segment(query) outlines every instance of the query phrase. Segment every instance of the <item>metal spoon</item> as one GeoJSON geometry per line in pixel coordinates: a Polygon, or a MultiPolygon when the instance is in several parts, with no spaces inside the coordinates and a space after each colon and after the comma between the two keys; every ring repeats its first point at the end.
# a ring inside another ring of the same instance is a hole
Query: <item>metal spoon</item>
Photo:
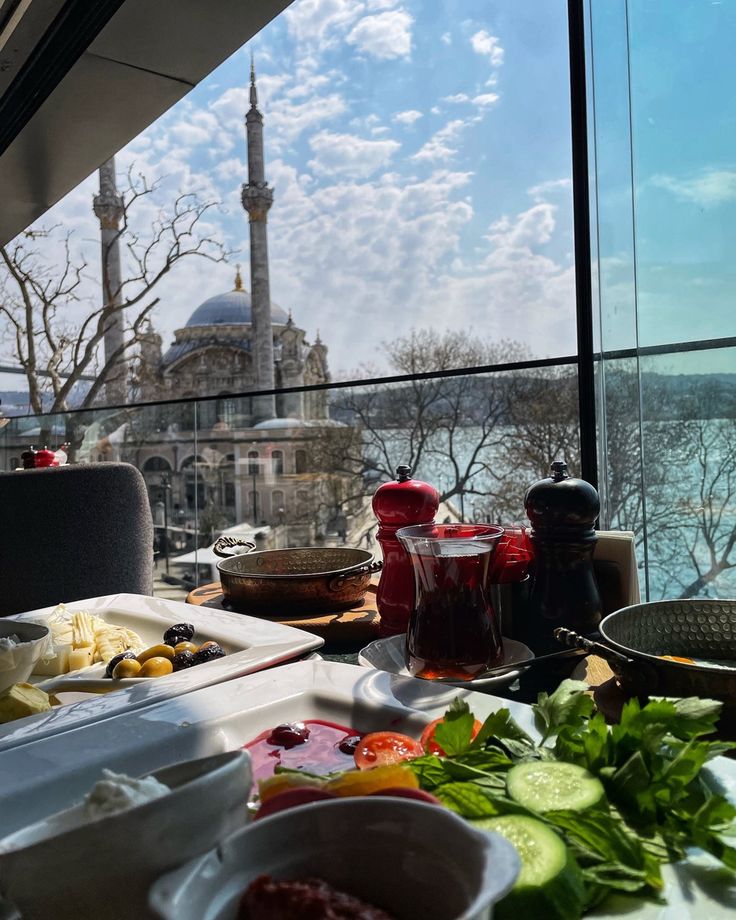
{"type": "Polygon", "coordinates": [[[418,675],[414,676],[436,683],[472,683],[492,677],[529,670],[539,664],[555,660],[586,656],[590,652],[576,648],[567,649],[532,658],[522,661],[498,666],[487,670],[465,680],[457,677],[445,677],[423,678],[418,675]]]}

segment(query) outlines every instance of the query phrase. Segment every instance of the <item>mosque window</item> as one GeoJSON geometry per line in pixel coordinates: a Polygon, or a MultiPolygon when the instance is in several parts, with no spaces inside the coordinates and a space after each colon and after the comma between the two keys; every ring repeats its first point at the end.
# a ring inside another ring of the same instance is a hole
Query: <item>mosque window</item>
{"type": "Polygon", "coordinates": [[[158,472],[171,471],[172,467],[168,460],[159,456],[153,456],[146,459],[142,467],[142,472],[158,472]]]}
{"type": "Polygon", "coordinates": [[[253,476],[258,475],[259,469],[259,456],[258,452],[253,450],[248,452],[248,475],[253,476]]]}
{"type": "Polygon", "coordinates": [[[274,450],[271,455],[272,463],[272,470],[275,475],[283,475],[284,471],[284,455],[282,450],[274,450]]]}
{"type": "Polygon", "coordinates": [[[295,470],[297,474],[307,472],[307,454],[305,450],[301,449],[297,449],[295,452],[295,470]]]}

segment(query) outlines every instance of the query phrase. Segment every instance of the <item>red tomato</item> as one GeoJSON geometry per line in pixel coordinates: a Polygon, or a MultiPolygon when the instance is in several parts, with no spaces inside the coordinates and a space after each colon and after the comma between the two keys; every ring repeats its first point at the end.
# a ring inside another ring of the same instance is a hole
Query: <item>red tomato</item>
{"type": "Polygon", "coordinates": [[[397,732],[385,731],[370,733],[362,738],[354,753],[355,762],[357,767],[362,770],[374,767],[394,764],[423,755],[424,751],[420,743],[408,736],[397,732]]]}
{"type": "MultiPolygon", "coordinates": [[[[442,718],[438,718],[427,725],[422,734],[420,741],[423,751],[440,756],[444,756],[445,752],[441,747],[434,739],[435,730],[438,724],[445,720],[442,718]]],[[[471,740],[475,738],[483,725],[477,718],[474,722],[471,740]]]]}

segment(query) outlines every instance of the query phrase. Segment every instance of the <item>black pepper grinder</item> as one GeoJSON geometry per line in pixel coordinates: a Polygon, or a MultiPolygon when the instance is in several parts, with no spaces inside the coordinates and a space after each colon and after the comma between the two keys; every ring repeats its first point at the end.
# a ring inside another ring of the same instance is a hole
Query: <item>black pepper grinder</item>
{"type": "Polygon", "coordinates": [[[599,496],[595,488],[586,481],[569,477],[566,462],[556,461],[551,464],[551,476],[535,483],[527,491],[524,502],[527,515],[532,525],[530,536],[535,556],[534,582],[530,598],[523,639],[537,654],[559,650],[560,646],[553,637],[553,629],[562,626],[584,634],[595,632],[602,615],[601,600],[593,568],[592,558],[597,538],[594,527],[600,508],[599,496]]]}

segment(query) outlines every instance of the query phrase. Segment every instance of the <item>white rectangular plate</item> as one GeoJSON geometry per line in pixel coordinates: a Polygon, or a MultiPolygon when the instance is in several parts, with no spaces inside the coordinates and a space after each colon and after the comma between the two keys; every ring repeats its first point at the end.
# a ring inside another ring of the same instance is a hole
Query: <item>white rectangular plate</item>
{"type": "MultiPolygon", "coordinates": [[[[164,631],[174,623],[189,622],[195,627],[195,636],[200,642],[211,639],[219,642],[227,653],[225,657],[176,673],[157,678],[120,681],[121,689],[102,695],[64,693],[59,696],[67,704],[45,713],[0,725],[0,752],[18,745],[144,706],[197,689],[247,674],[298,657],[322,646],[324,641],[313,634],[268,620],[141,595],[118,594],[73,602],[67,605],[69,610],[87,610],[107,620],[134,629],[148,645],[160,642],[164,631]]],[[[50,607],[25,613],[9,619],[43,621],[56,608],[50,607]]],[[[76,672],[81,678],[105,670],[102,666],[76,672]]]]}
{"type": "MultiPolygon", "coordinates": [[[[426,722],[441,715],[455,696],[466,699],[475,715],[480,719],[505,706],[524,729],[534,734],[531,707],[487,695],[458,690],[355,666],[319,661],[302,661],[214,686],[0,754],[0,825],[4,835],[80,800],[106,767],[133,775],[145,774],[164,765],[239,747],[262,731],[281,722],[318,718],[334,721],[364,732],[390,728],[418,736],[426,722]]],[[[589,916],[610,918],[626,916],[627,920],[684,920],[690,918],[721,920],[735,916],[736,887],[723,876],[714,861],[701,857],[675,867],[665,867],[667,906],[640,902],[638,909],[632,909],[632,900],[623,901],[619,911],[611,900],[589,916]]],[[[736,763],[719,757],[711,769],[732,799],[736,800],[736,763]]]]}

